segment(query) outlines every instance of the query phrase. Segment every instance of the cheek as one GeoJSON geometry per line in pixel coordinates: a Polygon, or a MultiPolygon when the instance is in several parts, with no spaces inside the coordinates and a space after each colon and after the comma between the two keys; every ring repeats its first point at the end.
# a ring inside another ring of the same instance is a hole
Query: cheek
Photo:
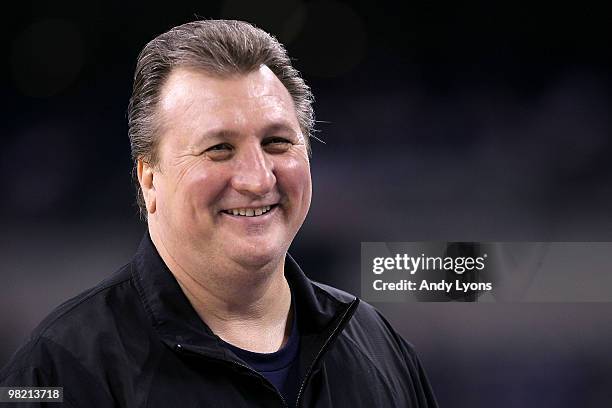
{"type": "Polygon", "coordinates": [[[201,214],[202,209],[213,203],[223,192],[227,184],[227,174],[222,169],[216,168],[210,168],[203,163],[191,167],[188,171],[182,172],[179,177],[174,177],[170,186],[166,186],[166,194],[170,195],[167,199],[173,201],[175,208],[183,208],[184,213],[189,215],[191,209],[201,214]]]}
{"type": "Polygon", "coordinates": [[[281,163],[277,167],[277,181],[279,185],[286,193],[291,195],[293,200],[297,200],[309,208],[312,190],[310,168],[309,163],[300,157],[295,158],[281,163]]]}
{"type": "Polygon", "coordinates": [[[228,179],[223,171],[211,171],[201,170],[190,175],[185,183],[185,190],[184,199],[189,202],[185,204],[199,207],[199,210],[217,201],[224,191],[228,183],[228,179]]]}

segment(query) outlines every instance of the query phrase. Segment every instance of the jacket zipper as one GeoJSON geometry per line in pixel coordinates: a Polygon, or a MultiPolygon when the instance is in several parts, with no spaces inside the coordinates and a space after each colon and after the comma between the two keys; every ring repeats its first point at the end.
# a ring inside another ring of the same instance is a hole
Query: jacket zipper
{"type": "Polygon", "coordinates": [[[182,354],[189,354],[195,356],[199,358],[210,359],[224,363],[230,363],[233,365],[238,366],[247,370],[251,374],[263,381],[271,385],[273,387],[267,387],[271,391],[275,393],[281,400],[284,408],[289,408],[287,403],[285,399],[268,380],[259,373],[248,366],[237,361],[233,360],[227,360],[206,356],[199,353],[183,347],[182,354]]]}
{"type": "Polygon", "coordinates": [[[337,326],[334,329],[323,345],[320,349],[307,370],[306,374],[302,383],[299,390],[296,400],[296,408],[299,408],[303,391],[316,364],[332,339],[334,339],[341,328],[343,328],[346,322],[352,315],[359,301],[357,297],[350,305],[345,312],[337,326]]]}
{"type": "MultiPolygon", "coordinates": [[[[296,408],[300,407],[301,398],[307,382],[316,364],[326,349],[329,344],[337,335],[340,330],[352,315],[359,302],[357,297],[349,306],[342,316],[338,324],[327,338],[308,368],[305,376],[300,386],[296,400],[296,408]]],[[[246,369],[249,373],[262,380],[269,383],[269,381],[259,373],[246,365],[234,360],[224,360],[213,358],[216,360],[228,362],[236,366],[246,369]]],[[[201,358],[211,358],[194,351],[185,348],[183,351],[201,358]]],[[[281,399],[284,408],[289,408],[285,399],[275,388],[274,390],[270,389],[272,391],[281,399]]]]}

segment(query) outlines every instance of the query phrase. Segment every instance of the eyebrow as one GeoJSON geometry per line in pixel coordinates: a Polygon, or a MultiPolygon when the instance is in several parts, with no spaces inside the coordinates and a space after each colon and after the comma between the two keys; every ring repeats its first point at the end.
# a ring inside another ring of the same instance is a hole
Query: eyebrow
{"type": "Polygon", "coordinates": [[[299,136],[298,135],[294,129],[290,124],[283,121],[284,122],[275,122],[270,125],[265,127],[263,133],[266,134],[274,133],[279,132],[285,132],[290,133],[295,136],[299,136]]]}
{"type": "MultiPolygon", "coordinates": [[[[272,123],[262,129],[259,133],[263,134],[264,136],[273,133],[282,132],[286,132],[296,137],[299,137],[299,134],[295,130],[288,122],[281,121],[272,123]]],[[[225,138],[229,139],[238,137],[240,134],[240,132],[228,129],[213,129],[203,133],[200,138],[201,141],[218,138],[225,138]]]]}

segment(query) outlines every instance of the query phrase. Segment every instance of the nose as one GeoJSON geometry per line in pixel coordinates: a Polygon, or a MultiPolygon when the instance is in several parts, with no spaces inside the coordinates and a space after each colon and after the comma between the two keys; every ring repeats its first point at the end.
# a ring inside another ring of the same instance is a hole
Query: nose
{"type": "Polygon", "coordinates": [[[259,144],[246,147],[236,158],[234,169],[234,173],[231,180],[232,187],[237,191],[246,195],[261,197],[270,192],[276,184],[276,177],[273,171],[274,169],[272,160],[266,155],[261,146],[259,144]]]}

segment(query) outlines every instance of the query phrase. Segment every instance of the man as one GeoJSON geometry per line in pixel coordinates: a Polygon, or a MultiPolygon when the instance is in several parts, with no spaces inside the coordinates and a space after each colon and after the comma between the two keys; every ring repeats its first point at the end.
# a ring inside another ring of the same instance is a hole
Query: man
{"type": "Polygon", "coordinates": [[[369,305],[344,292],[309,280],[286,252],[309,211],[311,192],[308,139],[313,127],[312,95],[279,43],[268,34],[242,21],[197,21],[177,27],[151,41],[139,55],[129,112],[129,132],[137,179],[138,199],[149,229],[132,261],[109,279],[56,309],[35,331],[32,337],[0,374],[2,386],[63,386],[64,406],[83,407],[290,407],[436,407],[435,399],[412,347],[369,305]]]}

